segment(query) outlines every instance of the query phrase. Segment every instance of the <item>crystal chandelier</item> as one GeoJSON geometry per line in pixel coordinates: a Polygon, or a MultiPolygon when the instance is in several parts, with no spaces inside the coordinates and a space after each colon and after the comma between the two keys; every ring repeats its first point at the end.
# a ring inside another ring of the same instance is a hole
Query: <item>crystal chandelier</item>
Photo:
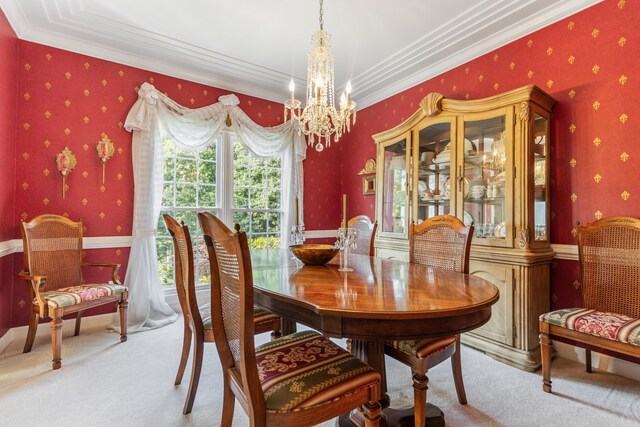
{"type": "Polygon", "coordinates": [[[301,109],[301,101],[294,98],[295,86],[292,78],[289,87],[292,97],[284,102],[284,118],[286,122],[289,111],[292,120],[297,119],[300,124],[300,131],[308,136],[308,144],[315,147],[317,151],[322,151],[326,147],[330,146],[332,135],[334,135],[334,142],[338,141],[345,131],[349,133],[351,125],[356,123],[356,103],[350,99],[351,87],[350,81],[347,83],[345,92],[340,96],[340,111],[336,110],[334,100],[334,74],[333,55],[331,51],[331,36],[323,28],[323,0],[320,0],[320,12],[319,16],[320,30],[313,34],[312,39],[313,48],[308,56],[308,69],[306,99],[306,106],[301,109]]]}

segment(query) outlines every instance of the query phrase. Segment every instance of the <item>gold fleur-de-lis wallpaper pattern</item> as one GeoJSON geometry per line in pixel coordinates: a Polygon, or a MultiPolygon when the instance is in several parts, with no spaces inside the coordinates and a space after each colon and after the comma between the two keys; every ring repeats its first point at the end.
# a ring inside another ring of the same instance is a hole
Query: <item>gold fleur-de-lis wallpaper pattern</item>
{"type": "MultiPolygon", "coordinates": [[[[131,153],[131,135],[123,126],[127,113],[137,98],[136,88],[146,81],[153,82],[156,87],[181,104],[194,108],[216,103],[217,97],[230,92],[186,81],[29,42],[20,41],[19,93],[23,95],[18,102],[18,121],[21,125],[17,141],[19,157],[16,170],[16,181],[22,184],[16,191],[16,212],[26,212],[28,220],[42,213],[68,213],[70,218],[83,219],[89,236],[131,235],[133,180],[131,153]],[[66,146],[76,154],[80,173],[70,175],[68,192],[64,201],[58,195],[59,180],[51,178],[50,171],[55,169],[55,153],[66,146]],[[103,134],[108,134],[114,145],[115,152],[106,171],[107,177],[102,187],[102,167],[99,158],[89,148],[95,146],[103,134]]],[[[282,123],[281,108],[272,108],[271,102],[256,98],[239,95],[241,106],[256,122],[266,126],[282,123]]]]}
{"type": "MultiPolygon", "coordinates": [[[[360,183],[353,178],[366,159],[375,156],[375,147],[371,135],[396,126],[418,109],[420,100],[430,92],[438,92],[452,99],[479,99],[530,84],[536,84],[557,100],[552,119],[551,183],[551,242],[562,244],[576,244],[571,232],[577,221],[588,223],[605,216],[618,215],[640,216],[640,196],[636,184],[640,179],[640,145],[637,141],[640,130],[640,104],[636,99],[640,89],[640,27],[636,24],[640,13],[640,1],[605,0],[601,3],[504,46],[358,112],[358,123],[340,143],[342,167],[342,192],[348,194],[350,213],[374,215],[373,196],[362,196],[360,183]]],[[[558,261],[552,271],[552,306],[566,307],[580,303],[580,291],[571,284],[579,278],[578,262],[558,261]]],[[[339,212],[333,222],[338,223],[339,212]]],[[[357,100],[357,87],[353,95],[357,100]]]]}
{"type": "MultiPolygon", "coordinates": [[[[43,213],[61,214],[75,220],[82,219],[85,225],[85,236],[130,236],[133,211],[133,177],[131,153],[131,134],[123,129],[126,115],[137,98],[137,90],[145,81],[152,82],[160,90],[178,102],[190,108],[197,108],[215,103],[220,95],[228,94],[229,91],[211,87],[25,41],[19,41],[19,56],[15,59],[18,71],[17,86],[12,92],[18,94],[16,126],[18,130],[14,158],[6,158],[7,162],[15,163],[15,187],[7,191],[15,191],[15,208],[6,222],[5,240],[19,237],[18,219],[29,220],[43,213]],[[56,172],[55,156],[67,145],[77,157],[77,173],[69,174],[65,199],[61,198],[60,179],[56,172]],[[114,144],[115,152],[106,169],[106,181],[102,186],[102,164],[92,149],[101,138],[106,133],[114,144]]],[[[255,121],[264,127],[282,123],[281,105],[265,100],[238,94],[241,108],[255,121]]],[[[127,247],[87,251],[87,261],[116,262],[122,264],[119,277],[124,278],[129,251],[127,247]]],[[[26,285],[12,282],[17,281],[13,275],[6,281],[12,285],[13,292],[12,305],[29,300],[26,285]]],[[[13,309],[13,326],[27,324],[27,310],[13,309]]],[[[0,311],[5,311],[6,306],[0,300],[0,311]]],[[[98,272],[86,272],[102,278],[98,272]]],[[[16,111],[8,112],[16,117],[16,111]]],[[[91,314],[101,313],[99,309],[91,314]]]]}

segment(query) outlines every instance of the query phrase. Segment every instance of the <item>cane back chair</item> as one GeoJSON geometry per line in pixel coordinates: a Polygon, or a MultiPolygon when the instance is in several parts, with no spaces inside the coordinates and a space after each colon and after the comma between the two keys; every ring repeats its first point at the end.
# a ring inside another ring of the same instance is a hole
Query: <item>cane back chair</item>
{"type": "MultiPolygon", "coordinates": [[[[417,225],[410,224],[410,262],[437,268],[468,274],[470,246],[474,225],[465,226],[458,218],[448,215],[442,215],[430,218],[417,225]]],[[[455,335],[441,338],[414,340],[391,341],[385,344],[385,353],[399,361],[411,367],[413,377],[414,401],[416,426],[424,426],[425,421],[426,403],[428,379],[426,375],[429,369],[447,359],[451,358],[455,386],[459,402],[463,405],[467,403],[462,375],[460,351],[460,335],[455,335]]]]}
{"type": "MultiPolygon", "coordinates": [[[[211,304],[198,305],[196,295],[193,247],[188,226],[179,223],[167,213],[162,215],[174,243],[174,265],[176,289],[183,316],[184,326],[183,346],[180,362],[174,385],[179,385],[182,381],[189,355],[193,336],[193,353],[191,376],[187,396],[183,410],[184,414],[191,413],[198,387],[202,364],[204,342],[215,343],[211,319],[211,304]]],[[[272,338],[280,337],[281,323],[280,317],[260,308],[254,308],[255,333],[257,334],[271,331],[272,338]]]]}
{"type": "Polygon", "coordinates": [[[254,343],[254,323],[250,321],[253,308],[253,289],[251,261],[246,236],[236,224],[236,233],[231,232],[220,220],[207,213],[198,213],[210,259],[212,288],[212,314],[214,334],[218,339],[216,345],[223,369],[224,383],[224,396],[221,426],[231,426],[235,403],[234,394],[248,415],[252,426],[311,426],[335,417],[361,405],[364,411],[365,425],[370,427],[379,425],[381,407],[378,401],[380,397],[380,375],[369,366],[318,333],[311,331],[298,332],[256,347],[254,343]]]}
{"type": "Polygon", "coordinates": [[[591,357],[591,347],[605,349],[639,358],[640,354],[640,219],[628,217],[606,217],[584,226],[577,224],[577,230],[581,280],[582,307],[556,310],[540,316],[540,339],[542,358],[543,390],[551,393],[551,359],[552,337],[561,337],[573,340],[585,345],[586,355],[586,372],[592,372],[591,357]]]}
{"type": "Polygon", "coordinates": [[[372,223],[372,221],[365,215],[360,215],[353,218],[348,221],[348,227],[357,230],[356,239],[356,248],[349,251],[352,253],[370,256],[374,256],[375,253],[374,248],[374,240],[377,227],[377,221],[372,223]]]}
{"type": "Polygon", "coordinates": [[[61,354],[63,315],[76,313],[75,329],[74,336],[79,334],[82,314],[84,310],[109,303],[118,303],[120,314],[120,338],[122,343],[127,340],[127,323],[128,289],[120,283],[117,274],[120,264],[110,264],[82,263],[83,226],[82,221],[75,222],[59,215],[46,214],[36,217],[29,222],[21,221],[21,229],[24,253],[24,270],[17,275],[28,283],[31,301],[30,308],[29,327],[24,350],[25,354],[31,351],[35,337],[39,318],[49,317],[52,337],[53,369],[58,369],[62,366],[61,354]],[[98,267],[111,268],[111,283],[84,283],[82,267],[98,267]]]}

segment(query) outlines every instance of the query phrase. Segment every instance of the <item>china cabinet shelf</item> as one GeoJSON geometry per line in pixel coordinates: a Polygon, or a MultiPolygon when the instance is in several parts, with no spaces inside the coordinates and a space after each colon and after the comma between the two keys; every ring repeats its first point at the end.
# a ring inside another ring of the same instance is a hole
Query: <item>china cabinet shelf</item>
{"type": "Polygon", "coordinates": [[[554,100],[536,86],[528,86],[480,100],[451,100],[435,92],[426,96],[415,113],[398,126],[373,136],[377,145],[376,200],[376,218],[379,224],[375,242],[377,257],[408,259],[408,230],[411,223],[418,223],[434,215],[448,214],[456,216],[467,224],[474,223],[476,228],[472,242],[470,272],[493,282],[501,291],[500,301],[492,307],[492,318],[486,325],[463,335],[463,342],[484,351],[499,360],[527,370],[535,370],[540,364],[537,316],[549,310],[550,265],[553,255],[549,240],[549,170],[550,118],[554,100]]]}
{"type": "Polygon", "coordinates": [[[504,203],[505,199],[504,197],[486,197],[484,198],[477,198],[479,199],[471,198],[465,198],[465,203],[482,204],[499,204],[504,203]]]}

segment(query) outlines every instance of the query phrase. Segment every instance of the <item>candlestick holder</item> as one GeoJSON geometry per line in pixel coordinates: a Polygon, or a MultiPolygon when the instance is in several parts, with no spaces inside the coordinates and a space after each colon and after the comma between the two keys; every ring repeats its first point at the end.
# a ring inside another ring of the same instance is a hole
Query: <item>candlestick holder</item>
{"type": "MultiPolygon", "coordinates": [[[[303,244],[306,239],[304,233],[305,229],[304,225],[300,224],[301,225],[293,225],[290,230],[289,241],[290,245],[299,245],[303,244]]],[[[292,253],[291,259],[297,259],[292,253]]]]}
{"type": "Polygon", "coordinates": [[[335,246],[338,249],[342,252],[341,265],[338,271],[345,272],[350,272],[354,270],[348,267],[348,254],[349,250],[356,249],[357,245],[357,230],[354,228],[346,228],[342,227],[338,229],[338,234],[335,246]]]}
{"type": "Polygon", "coordinates": [[[304,225],[294,225],[291,227],[289,239],[290,245],[294,245],[303,244],[306,239],[305,235],[304,234],[305,229],[304,225]]]}

